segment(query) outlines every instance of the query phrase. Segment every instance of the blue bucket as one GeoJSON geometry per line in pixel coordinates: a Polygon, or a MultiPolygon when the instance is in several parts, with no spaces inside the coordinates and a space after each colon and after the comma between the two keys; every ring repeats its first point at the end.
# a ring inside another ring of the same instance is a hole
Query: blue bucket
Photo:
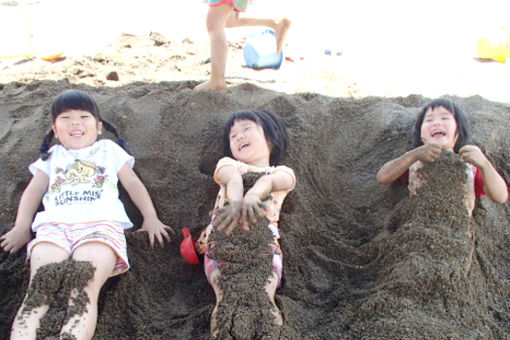
{"type": "Polygon", "coordinates": [[[268,68],[279,69],[283,60],[283,51],[278,54],[276,52],[276,45],[275,34],[273,30],[267,29],[262,32],[262,33],[248,39],[245,44],[243,50],[243,55],[248,67],[256,69],[268,68]]]}

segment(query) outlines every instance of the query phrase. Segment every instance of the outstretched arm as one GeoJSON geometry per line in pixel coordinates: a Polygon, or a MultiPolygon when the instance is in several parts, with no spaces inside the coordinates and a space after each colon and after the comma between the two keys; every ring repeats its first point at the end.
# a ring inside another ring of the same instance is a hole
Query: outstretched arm
{"type": "Polygon", "coordinates": [[[459,150],[459,153],[464,161],[472,164],[481,170],[485,185],[484,186],[484,190],[488,197],[493,201],[501,204],[505,203],[508,198],[508,189],[505,181],[480,149],[480,148],[474,145],[466,145],[459,150]]]}
{"type": "Polygon", "coordinates": [[[242,219],[246,224],[250,222],[255,223],[257,222],[258,218],[264,217],[266,213],[264,206],[263,201],[266,200],[271,192],[290,190],[294,185],[294,179],[287,171],[276,171],[274,173],[260,177],[255,183],[252,188],[247,191],[243,199],[242,214],[242,219]]]}
{"type": "Polygon", "coordinates": [[[17,216],[13,228],[7,233],[0,238],[1,243],[0,244],[4,251],[11,253],[17,252],[20,249],[31,240],[31,226],[34,216],[38,209],[42,198],[48,188],[49,182],[49,176],[40,170],[38,170],[29,183],[23,193],[18,207],[17,216]]]}
{"type": "Polygon", "coordinates": [[[149,194],[145,186],[130,166],[126,162],[118,173],[118,177],[121,183],[128,193],[130,197],[141,213],[143,217],[143,224],[139,231],[147,231],[151,246],[154,246],[154,239],[156,239],[162,248],[164,244],[163,238],[170,242],[170,237],[169,233],[175,233],[172,228],[162,223],[159,219],[149,194]]]}
{"type": "MultiPolygon", "coordinates": [[[[225,207],[223,212],[218,214],[217,215],[214,221],[214,226],[220,231],[225,229],[226,234],[230,234],[239,224],[241,215],[243,198],[243,181],[241,176],[234,166],[230,165],[222,166],[218,171],[217,176],[221,183],[225,186],[227,199],[229,204],[225,207]]],[[[243,228],[247,229],[244,225],[243,228]]]]}
{"type": "Polygon", "coordinates": [[[377,181],[381,184],[387,184],[392,182],[399,178],[412,164],[419,160],[423,162],[434,162],[439,156],[441,152],[441,146],[434,144],[426,144],[409,151],[399,157],[384,164],[379,171],[377,175],[377,181]]]}

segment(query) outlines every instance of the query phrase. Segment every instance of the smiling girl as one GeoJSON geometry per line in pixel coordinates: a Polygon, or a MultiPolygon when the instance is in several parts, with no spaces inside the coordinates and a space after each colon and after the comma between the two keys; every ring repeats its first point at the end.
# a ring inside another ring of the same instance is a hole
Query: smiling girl
{"type": "Polygon", "coordinates": [[[282,120],[271,111],[237,111],[227,121],[223,136],[224,156],[217,164],[213,177],[220,187],[215,206],[215,212],[224,211],[213,214],[211,222],[203,232],[198,243],[199,251],[205,252],[204,261],[205,273],[215,292],[216,298],[216,305],[211,316],[211,333],[214,339],[217,335],[217,326],[216,313],[223,294],[219,284],[222,263],[213,259],[214,249],[214,242],[207,242],[211,233],[223,232],[230,236],[236,227],[240,226],[246,231],[260,219],[266,216],[269,222],[267,226],[273,235],[273,241],[269,248],[272,258],[273,274],[269,277],[265,289],[274,308],[275,323],[280,326],[283,324],[282,316],[275,302],[275,293],[281,282],[282,276],[282,254],[279,244],[280,237],[278,224],[281,207],[286,196],[295,186],[294,170],[286,166],[278,165],[285,152],[288,138],[286,128],[282,120]],[[242,176],[249,173],[261,175],[250,189],[244,188],[242,176]]]}
{"type": "Polygon", "coordinates": [[[126,152],[117,130],[112,124],[102,118],[95,102],[89,95],[81,91],[69,90],[58,95],[51,106],[52,128],[44,139],[40,152],[40,158],[28,167],[33,176],[22,195],[13,228],[0,238],[0,245],[4,251],[11,253],[18,252],[27,242],[27,256],[30,260],[30,283],[24,302],[20,308],[12,326],[11,339],[35,339],[41,320],[50,307],[53,297],[49,297],[39,306],[32,308],[26,306],[30,292],[46,294],[40,291],[47,281],[54,278],[36,276],[37,270],[43,266],[59,263],[69,259],[91,263],[95,269],[92,279],[84,285],[87,301],[85,311],[72,313],[73,296],[69,297],[67,316],[60,330],[60,338],[91,339],[96,327],[98,297],[101,288],[108,278],[126,272],[129,268],[124,230],[133,227],[119,198],[118,184],[119,180],[143,216],[143,223],[140,230],[147,233],[152,246],[155,239],[163,246],[164,240],[170,240],[169,232],[174,231],[160,221],[145,186],[133,170],[134,158],[126,152]],[[118,143],[105,139],[97,140],[104,128],[118,139],[118,143]],[[37,212],[42,199],[44,210],[37,212]],[[56,144],[48,148],[55,139],[56,144]],[[36,236],[32,240],[32,231],[36,236]]]}
{"type": "Polygon", "coordinates": [[[423,108],[418,115],[415,127],[415,148],[384,164],[377,174],[377,181],[381,184],[390,183],[407,175],[408,185],[411,195],[416,194],[420,187],[424,185],[423,181],[418,171],[427,162],[435,162],[443,150],[458,153],[467,165],[467,172],[470,179],[469,185],[473,189],[468,192],[468,209],[471,214],[474,207],[475,197],[486,195],[493,201],[497,203],[505,203],[508,197],[508,189],[505,181],[484,154],[479,147],[471,144],[471,133],[468,119],[461,109],[454,103],[446,99],[441,98],[432,101],[423,108]]]}

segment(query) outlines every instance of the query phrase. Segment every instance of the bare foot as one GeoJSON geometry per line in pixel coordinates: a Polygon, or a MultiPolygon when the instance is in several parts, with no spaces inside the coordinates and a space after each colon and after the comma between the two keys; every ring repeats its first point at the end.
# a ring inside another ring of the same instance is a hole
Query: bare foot
{"type": "Polygon", "coordinates": [[[227,91],[227,87],[225,82],[214,82],[210,80],[208,80],[194,87],[194,90],[210,90],[222,93],[226,93],[227,91]]]}
{"type": "Polygon", "coordinates": [[[211,339],[217,339],[218,336],[217,319],[216,320],[217,310],[218,304],[216,304],[211,314],[210,321],[210,331],[211,339]]]}
{"type": "Polygon", "coordinates": [[[217,316],[218,306],[222,299],[223,295],[222,291],[219,287],[218,281],[220,274],[219,270],[214,270],[211,274],[209,278],[211,284],[215,293],[216,303],[214,308],[211,314],[210,321],[210,331],[211,339],[217,339],[218,334],[219,330],[218,331],[217,316]]]}
{"type": "Polygon", "coordinates": [[[286,18],[283,18],[278,24],[275,30],[275,34],[277,46],[277,54],[279,54],[280,53],[288,31],[291,25],[291,21],[286,18]]]}
{"type": "Polygon", "coordinates": [[[276,274],[277,273],[273,273],[272,277],[270,278],[268,283],[265,287],[266,292],[268,295],[273,306],[272,314],[274,315],[276,324],[281,327],[283,324],[283,318],[282,314],[275,301],[275,295],[278,283],[278,278],[276,274]]]}
{"type": "Polygon", "coordinates": [[[282,314],[280,310],[277,306],[274,300],[272,300],[272,303],[274,307],[274,309],[272,312],[276,320],[275,321],[278,326],[283,326],[283,318],[282,314]]]}

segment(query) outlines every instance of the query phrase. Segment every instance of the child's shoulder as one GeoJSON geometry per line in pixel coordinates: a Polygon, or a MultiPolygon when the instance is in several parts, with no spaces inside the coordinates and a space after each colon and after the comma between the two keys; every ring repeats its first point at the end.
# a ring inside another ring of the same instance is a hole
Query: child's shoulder
{"type": "Polygon", "coordinates": [[[238,164],[236,163],[240,162],[235,159],[227,156],[224,156],[219,160],[217,164],[219,167],[219,165],[234,164],[238,164]]]}
{"type": "Polygon", "coordinates": [[[274,171],[286,171],[292,173],[293,177],[294,175],[294,171],[291,167],[284,165],[278,165],[274,167],[274,171]]]}
{"type": "Polygon", "coordinates": [[[110,139],[105,138],[100,140],[96,141],[94,145],[106,152],[111,152],[120,153],[122,154],[127,153],[119,144],[115,142],[110,139]]]}
{"type": "Polygon", "coordinates": [[[121,148],[120,147],[117,143],[113,142],[111,139],[105,138],[106,139],[101,139],[95,142],[95,144],[100,146],[116,148],[117,147],[121,148]]]}
{"type": "Polygon", "coordinates": [[[295,173],[293,169],[285,165],[279,165],[275,167],[274,168],[273,173],[276,172],[284,172],[291,176],[293,183],[292,187],[289,191],[293,189],[295,186],[296,182],[296,178],[295,173]]]}

